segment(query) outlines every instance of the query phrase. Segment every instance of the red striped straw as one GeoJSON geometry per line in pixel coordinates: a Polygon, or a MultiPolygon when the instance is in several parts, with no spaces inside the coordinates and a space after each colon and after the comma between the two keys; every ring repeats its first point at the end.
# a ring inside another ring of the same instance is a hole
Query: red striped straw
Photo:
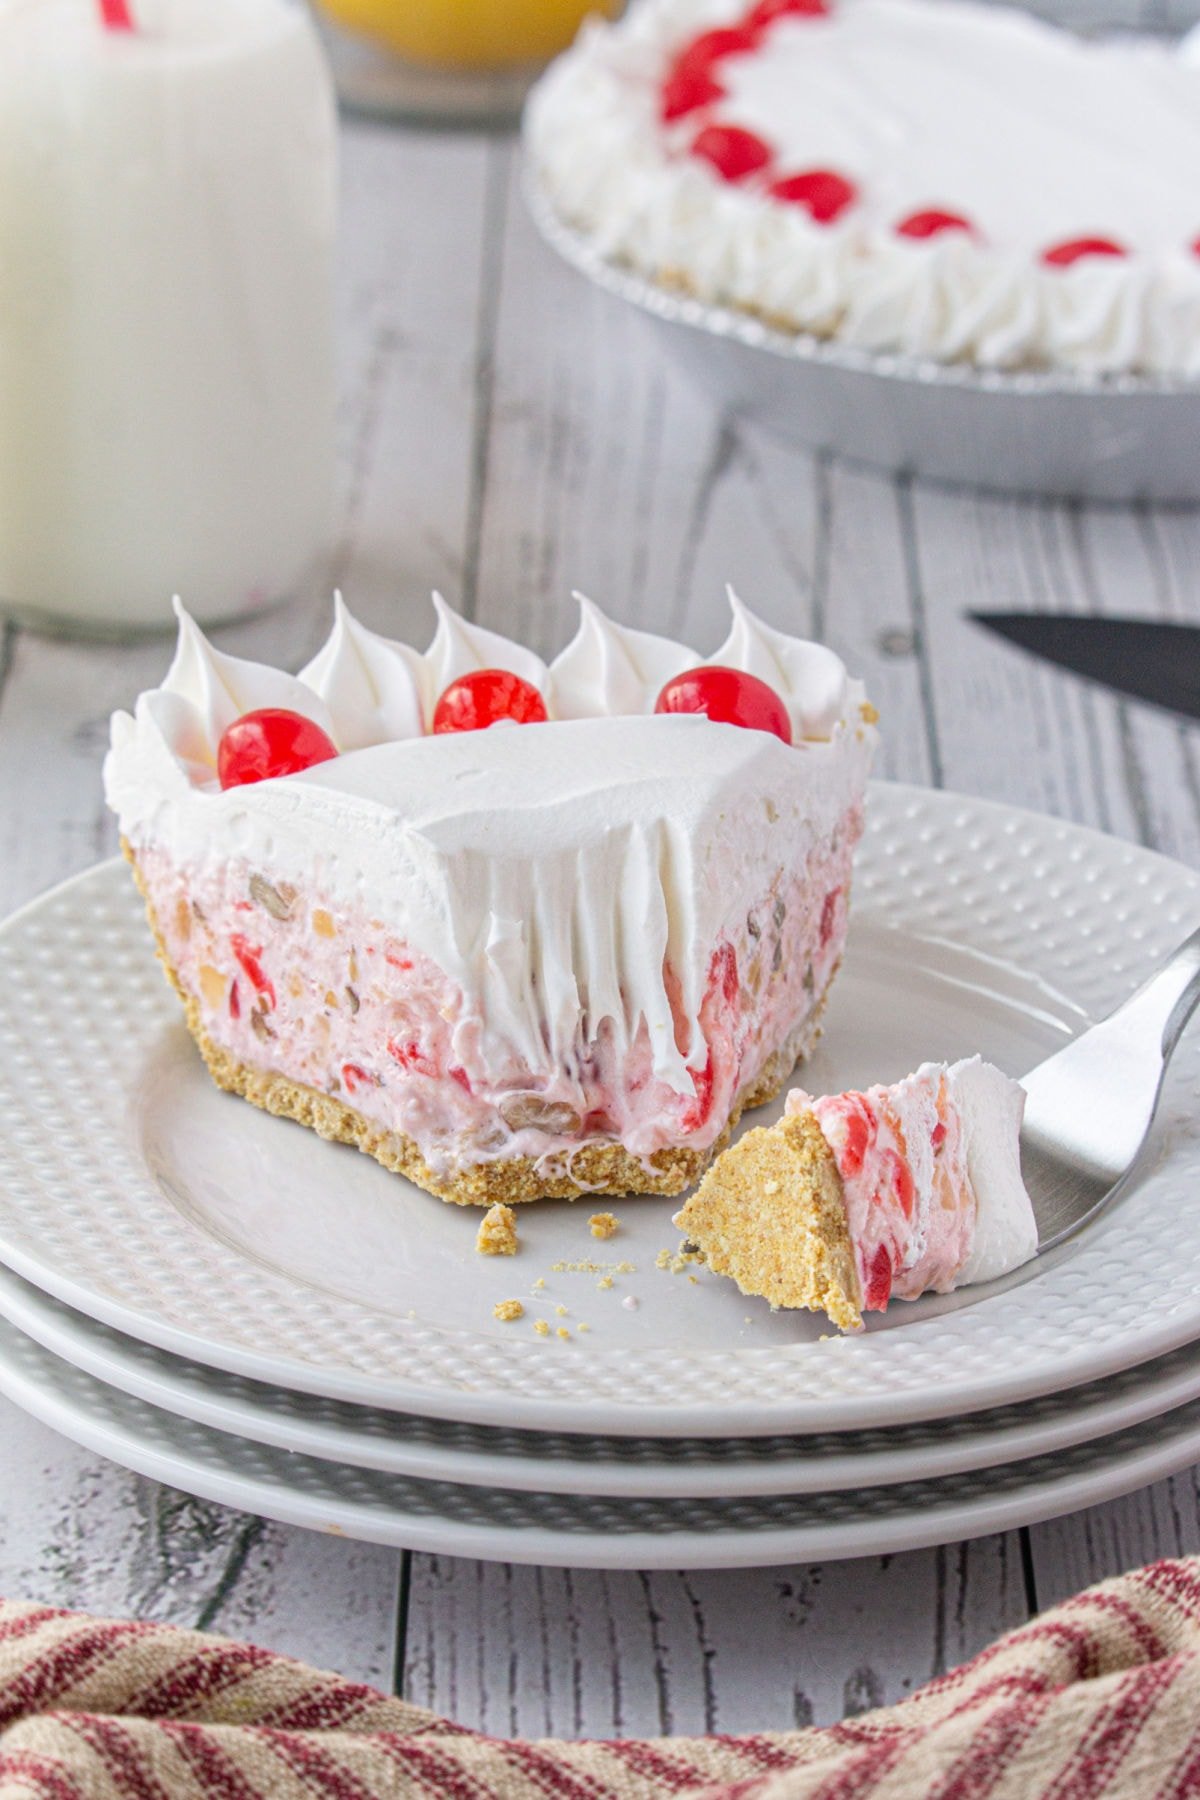
{"type": "Polygon", "coordinates": [[[128,0],[98,0],[102,22],[106,29],[115,32],[133,32],[135,28],[134,20],[129,8],[128,0]]]}

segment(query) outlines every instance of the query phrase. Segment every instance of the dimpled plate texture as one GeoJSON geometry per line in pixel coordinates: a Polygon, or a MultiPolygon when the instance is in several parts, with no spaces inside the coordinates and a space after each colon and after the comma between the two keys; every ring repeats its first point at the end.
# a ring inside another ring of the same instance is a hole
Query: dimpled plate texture
{"type": "Polygon", "coordinates": [[[1200,1457],[1200,1401],[1117,1435],[1005,1468],[846,1493],[767,1498],[621,1500],[467,1487],[448,1481],[412,1480],[291,1454],[201,1426],[120,1393],[59,1360],[4,1322],[0,1322],[0,1393],[64,1435],[149,1477],[216,1502],[293,1524],[418,1551],[577,1568],[730,1568],[886,1554],[1007,1530],[1105,1501],[1181,1470],[1200,1457]]]}
{"type": "Polygon", "coordinates": [[[484,1427],[366,1408],[267,1386],[181,1359],[119,1334],[0,1270],[0,1315],[47,1350],[105,1384],[171,1413],[237,1437],[361,1469],[474,1486],[613,1498],[687,1499],[832,1492],[954,1475],[1035,1457],[1129,1428],[1200,1397],[1200,1348],[1193,1346],[1094,1383],[987,1413],[875,1431],[716,1440],[600,1437],[484,1427]]]}
{"type": "MultiPolygon", "coordinates": [[[[18,914],[0,933],[0,1261],[74,1307],[162,1348],[251,1378],[365,1404],[480,1423],[614,1435],[739,1436],[872,1428],[1019,1402],[1151,1360],[1200,1335],[1200,1031],[1185,1037],[1170,1077],[1150,1166],[1131,1193],[1076,1239],[999,1284],[892,1309],[860,1338],[829,1338],[808,1315],[773,1314],[706,1272],[696,1281],[655,1268],[654,1245],[671,1245],[670,1201],[620,1201],[621,1238],[596,1245],[578,1208],[556,1203],[522,1210],[523,1252],[509,1262],[472,1255],[475,1216],[429,1199],[367,1160],[215,1092],[194,1055],[154,959],[128,874],[116,863],[91,871],[18,914]],[[512,1293],[594,1327],[563,1342],[491,1320],[491,1302],[512,1293]],[[599,1295],[592,1275],[552,1274],[556,1263],[621,1247],[636,1269],[599,1295]]],[[[916,1060],[981,1051],[1017,1074],[1118,1001],[1200,920],[1200,877],[1153,854],[1062,822],[955,796],[877,783],[856,874],[854,931],[809,1081],[815,1088],[895,1078],[916,1060]]]]}

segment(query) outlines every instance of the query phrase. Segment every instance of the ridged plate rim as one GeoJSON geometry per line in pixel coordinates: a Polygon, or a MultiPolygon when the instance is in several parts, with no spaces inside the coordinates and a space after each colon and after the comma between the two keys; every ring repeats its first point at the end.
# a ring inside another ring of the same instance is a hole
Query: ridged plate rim
{"type": "Polygon", "coordinates": [[[1095,1384],[990,1412],[865,1433],[729,1440],[611,1439],[590,1435],[524,1433],[385,1412],[275,1388],[169,1355],[77,1313],[0,1267],[0,1316],[42,1348],[106,1386],[211,1429],[305,1456],[389,1474],[478,1486],[609,1498],[700,1499],[822,1493],[957,1475],[1039,1457],[1119,1432],[1200,1398],[1200,1346],[1190,1346],[1095,1384]]]}
{"type": "Polygon", "coordinates": [[[1180,1471],[1200,1457],[1200,1401],[1124,1433],[1009,1468],[844,1494],[717,1500],[625,1500],[478,1489],[376,1474],[267,1448],[187,1421],[122,1394],[56,1358],[0,1321],[0,1393],[58,1433],[141,1474],[207,1500],[293,1525],[413,1551],[545,1566],[639,1570],[756,1567],[898,1553],[1010,1530],[1111,1500],[1180,1471]]]}

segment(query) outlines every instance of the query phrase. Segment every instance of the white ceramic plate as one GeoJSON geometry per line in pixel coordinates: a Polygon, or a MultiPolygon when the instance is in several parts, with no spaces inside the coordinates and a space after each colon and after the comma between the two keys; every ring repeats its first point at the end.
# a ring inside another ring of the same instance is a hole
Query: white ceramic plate
{"type": "MultiPolygon", "coordinates": [[[[1200,1032],[1184,1040],[1165,1096],[1155,1164],[1135,1190],[1078,1238],[999,1284],[892,1309],[859,1339],[829,1338],[809,1315],[775,1314],[703,1271],[694,1282],[655,1267],[656,1252],[676,1243],[669,1200],[619,1201],[622,1234],[600,1245],[587,1233],[588,1204],[545,1203],[522,1211],[522,1253],[510,1262],[474,1255],[475,1214],[438,1203],[361,1156],[215,1092],[195,1055],[155,962],[128,874],[113,863],[57,889],[0,929],[0,1261],[77,1309],[173,1353],[272,1384],[403,1411],[491,1424],[614,1435],[739,1436],[871,1428],[1023,1401],[1150,1360],[1200,1336],[1200,1032]],[[554,1268],[583,1259],[636,1265],[601,1293],[595,1275],[554,1268]],[[530,1320],[561,1305],[571,1341],[535,1338],[530,1320]],[[523,1296],[530,1313],[517,1327],[492,1320],[494,1301],[523,1296]]],[[[877,784],[856,877],[855,925],[809,1085],[831,1088],[897,1076],[920,1059],[981,1051],[1017,1074],[1123,997],[1152,964],[1200,921],[1200,877],[1155,855],[1064,823],[944,794],[877,784]]]]}
{"type": "Polygon", "coordinates": [[[177,1358],[78,1314],[6,1271],[0,1270],[0,1315],[55,1355],[112,1388],[224,1433],[358,1469],[473,1486],[612,1498],[684,1499],[827,1493],[937,1478],[1039,1457],[1154,1419],[1200,1396],[1200,1347],[1193,1346],[1090,1385],[987,1413],[869,1432],[818,1434],[806,1438],[644,1439],[524,1432],[449,1422],[354,1406],[261,1384],[177,1358]]]}
{"type": "Polygon", "coordinates": [[[1192,500],[1200,498],[1200,463],[1194,453],[1200,425],[1200,382],[1062,371],[1002,371],[867,350],[805,334],[780,331],[744,312],[712,305],[657,284],[608,260],[596,242],[564,225],[531,177],[525,185],[532,216],[551,247],[589,279],[646,315],[667,351],[734,417],[749,416],[801,444],[934,480],[1007,492],[1067,495],[1107,500],[1192,500]]]}
{"type": "Polygon", "coordinates": [[[347,1467],[248,1442],[180,1418],[117,1392],[61,1361],[0,1321],[0,1391],[56,1431],[138,1472],[213,1501],[297,1525],[420,1551],[553,1566],[644,1569],[722,1568],[886,1554],[1015,1528],[1107,1500],[1185,1468],[1200,1455],[1200,1401],[1116,1436],[1006,1468],[841,1494],[766,1499],[618,1500],[476,1488],[443,1481],[420,1481],[347,1467]]]}

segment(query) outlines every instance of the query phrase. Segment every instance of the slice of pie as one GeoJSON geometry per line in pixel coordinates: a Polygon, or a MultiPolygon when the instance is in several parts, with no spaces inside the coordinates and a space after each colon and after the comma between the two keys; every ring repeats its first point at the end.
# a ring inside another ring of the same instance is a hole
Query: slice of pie
{"type": "Polygon", "coordinates": [[[425,654],[365,630],[340,605],[331,640],[299,678],[218,654],[181,612],[179,650],[164,683],[114,719],[105,781],[166,967],[209,1068],[220,1087],[362,1149],[444,1199],[482,1205],[595,1192],[680,1192],[701,1173],[744,1109],[776,1093],[813,1042],[845,939],[853,860],[875,734],[873,709],[831,651],[767,628],[736,601],[729,639],[708,662],[682,644],[617,627],[587,602],[579,635],[549,668],[529,650],[440,610],[436,636],[425,654]]]}
{"type": "Polygon", "coordinates": [[[895,1085],[814,1098],[798,1088],[788,1095],[785,1116],[776,1126],[751,1130],[718,1158],[675,1219],[717,1274],[732,1276],[744,1293],[767,1298],[773,1306],[822,1312],[843,1329],[859,1329],[864,1311],[884,1311],[892,1298],[909,1299],[999,1277],[1030,1259],[1037,1251],[1037,1229],[1020,1171],[1019,1134],[1024,1102],[1022,1088],[976,1056],[951,1065],[928,1063],[895,1085]]]}

